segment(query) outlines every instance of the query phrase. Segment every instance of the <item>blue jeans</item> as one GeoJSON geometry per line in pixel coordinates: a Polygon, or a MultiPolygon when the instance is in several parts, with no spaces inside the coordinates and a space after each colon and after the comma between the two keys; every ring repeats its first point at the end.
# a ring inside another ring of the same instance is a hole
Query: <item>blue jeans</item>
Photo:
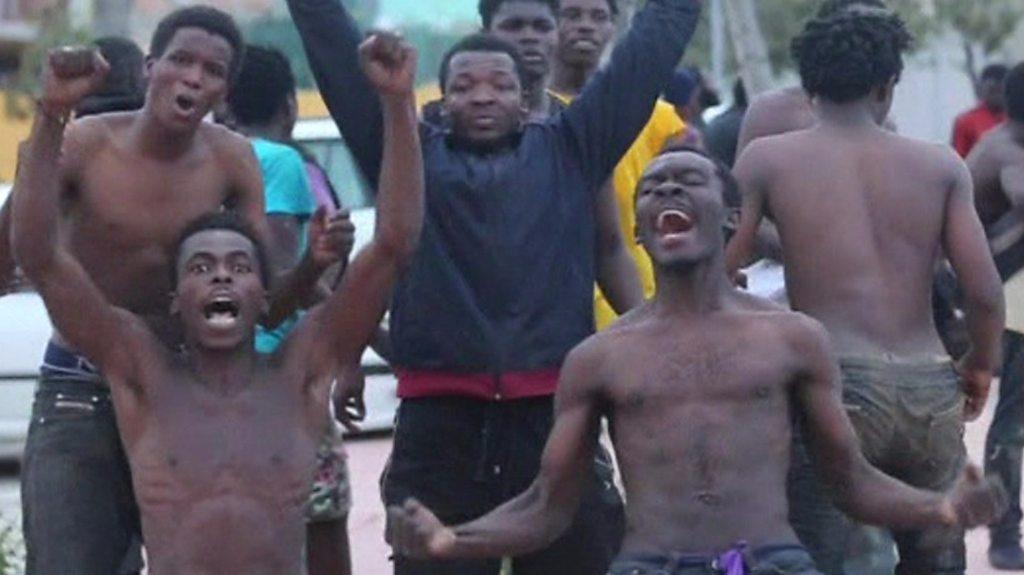
{"type": "MultiPolygon", "coordinates": [[[[713,556],[687,555],[682,554],[674,555],[651,554],[624,554],[616,558],[607,575],[721,575],[725,572],[713,556]]],[[[820,575],[807,551],[801,545],[780,545],[762,546],[746,553],[746,572],[750,575],[820,575]]]]}
{"type": "Polygon", "coordinates": [[[133,493],[129,466],[119,436],[109,390],[99,379],[85,381],[66,379],[42,379],[37,389],[22,469],[22,496],[23,524],[26,546],[26,574],[31,575],[115,575],[139,572],[142,568],[140,519],[133,493]]]}
{"type": "Polygon", "coordinates": [[[985,472],[1000,477],[1006,488],[1011,502],[1005,514],[989,527],[992,545],[1018,545],[1021,540],[1021,522],[1022,518],[1021,495],[1022,452],[1024,452],[1024,335],[1007,330],[1004,335],[1004,361],[998,401],[994,418],[986,439],[985,472]]]}
{"type": "MultiPolygon", "coordinates": [[[[890,475],[918,488],[943,492],[954,484],[966,461],[966,450],[963,441],[963,394],[958,376],[949,360],[915,363],[894,362],[884,357],[872,358],[849,358],[841,361],[843,376],[843,400],[866,457],[871,464],[890,475]]],[[[892,574],[892,540],[900,551],[896,573],[963,574],[965,569],[965,544],[962,530],[923,532],[893,532],[890,537],[878,535],[878,530],[851,521],[833,505],[830,494],[819,479],[804,446],[799,444],[794,449],[789,489],[791,523],[803,543],[807,546],[820,569],[828,575],[892,574]]]]}

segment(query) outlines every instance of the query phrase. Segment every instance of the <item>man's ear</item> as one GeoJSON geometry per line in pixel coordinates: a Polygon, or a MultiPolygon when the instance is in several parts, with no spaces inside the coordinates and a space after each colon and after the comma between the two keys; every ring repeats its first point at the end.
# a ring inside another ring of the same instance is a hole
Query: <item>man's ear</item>
{"type": "Polygon", "coordinates": [[[170,294],[170,301],[169,312],[172,317],[177,317],[180,313],[180,305],[178,295],[176,291],[172,291],[170,294]]]}

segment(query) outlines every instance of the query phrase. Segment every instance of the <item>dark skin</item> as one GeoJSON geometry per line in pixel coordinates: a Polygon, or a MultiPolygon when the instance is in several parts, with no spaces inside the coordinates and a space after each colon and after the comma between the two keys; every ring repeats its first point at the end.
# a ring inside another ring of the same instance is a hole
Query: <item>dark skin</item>
{"type": "Polygon", "coordinates": [[[516,47],[523,61],[524,83],[525,96],[531,113],[541,119],[546,119],[550,109],[550,97],[546,89],[551,66],[558,40],[556,16],[548,5],[534,0],[510,0],[501,4],[493,15],[490,27],[486,31],[490,34],[506,41],[516,47]]]}
{"type": "MultiPolygon", "coordinates": [[[[347,525],[347,516],[335,520],[309,522],[307,526],[307,569],[310,575],[347,575],[352,572],[347,525]]],[[[295,216],[271,213],[267,217],[273,239],[271,251],[271,259],[287,269],[292,269],[300,263],[303,220],[295,216]]],[[[349,429],[359,429],[352,420],[360,420],[366,415],[363,403],[363,378],[358,364],[341,369],[332,393],[332,401],[336,401],[335,412],[349,429]]],[[[294,95],[290,95],[279,109],[268,122],[257,124],[236,123],[235,128],[246,136],[284,143],[289,141],[297,118],[297,105],[294,95]]],[[[346,210],[341,210],[334,220],[342,235],[342,260],[347,259],[353,247],[355,229],[346,210]]],[[[332,271],[324,275],[330,278],[338,277],[339,273],[332,271]]]]}
{"type": "MultiPolygon", "coordinates": [[[[324,303],[311,311],[274,356],[259,356],[253,348],[254,326],[269,306],[254,244],[245,235],[226,229],[207,230],[189,237],[182,246],[176,266],[178,279],[168,308],[185,333],[185,353],[170,352],[140,316],[112,303],[56,234],[62,180],[52,168],[60,159],[64,129],[53,113],[38,114],[23,162],[14,199],[14,249],[20,263],[41,294],[53,321],[68,340],[96,363],[110,383],[121,435],[130,462],[152,572],[164,574],[248,573],[273,575],[302,573],[301,551],[306,535],[303,511],[315,465],[315,449],[322,439],[330,385],[340,367],[357,363],[385,310],[394,282],[415,253],[423,217],[423,173],[413,93],[416,54],[406,45],[396,54],[376,51],[371,41],[362,50],[364,71],[381,98],[384,112],[385,146],[374,239],[353,261],[339,289],[324,303]]],[[[98,74],[47,74],[45,97],[48,110],[58,111],[98,86],[98,74]]],[[[326,217],[315,219],[311,236],[318,250],[330,241],[326,217]]]]}
{"type": "Polygon", "coordinates": [[[473,523],[447,528],[414,499],[389,511],[395,551],[414,557],[458,558],[518,555],[546,546],[568,526],[584,488],[585,469],[597,444],[601,417],[608,417],[626,491],[628,525],[622,553],[714,553],[746,540],[751,545],[797,541],[787,521],[786,478],[789,462],[791,404],[806,415],[820,471],[829,479],[843,508],[864,521],[901,527],[983,523],[1000,508],[1002,492],[981,480],[975,468],[966,474],[954,490],[944,495],[916,490],[873,469],[862,456],[839,394],[838,371],[823,328],[816,322],[736,291],[725,276],[721,229],[726,213],[712,162],[691,152],[664,155],[650,166],[641,184],[637,204],[639,236],[656,265],[659,287],[656,297],[605,332],[591,338],[572,352],[565,363],[556,401],[556,420],[536,481],[525,493],[473,523]]]}
{"type": "MultiPolygon", "coordinates": [[[[601,0],[594,6],[571,1],[561,3],[557,22],[558,28],[555,37],[557,52],[553,51],[554,67],[553,91],[576,97],[595,71],[602,55],[613,37],[614,21],[606,0],[601,0]],[[573,81],[568,83],[562,60],[567,57],[574,62],[590,61],[595,53],[597,57],[595,65],[577,66],[583,75],[572,75],[573,81]],[[607,34],[606,26],[612,32],[607,34]]],[[[643,288],[635,263],[625,245],[619,222],[619,211],[613,182],[609,181],[600,190],[594,207],[597,226],[596,259],[597,267],[597,283],[617,313],[625,313],[643,303],[643,288]]]]}
{"type": "Polygon", "coordinates": [[[755,139],[808,129],[814,125],[817,120],[811,100],[800,86],[794,86],[760,95],[752,101],[743,119],[737,146],[738,155],[755,139]]]}
{"type": "Polygon", "coordinates": [[[1024,157],[1024,124],[1011,119],[987,134],[966,159],[974,184],[976,208],[983,223],[987,228],[1005,218],[1014,218],[1018,221],[1024,221],[1024,157]]]}
{"type": "Polygon", "coordinates": [[[605,49],[614,37],[615,29],[614,16],[607,0],[561,0],[559,15],[559,46],[556,56],[552,81],[552,89],[559,93],[578,94],[599,66],[605,49]]]}
{"type": "MultiPolygon", "coordinates": [[[[60,166],[61,188],[61,225],[63,239],[108,300],[145,318],[166,343],[178,345],[182,338],[167,314],[171,289],[166,272],[174,245],[186,224],[201,215],[225,206],[241,215],[268,246],[273,243],[265,215],[262,182],[258,163],[247,140],[201,119],[226,96],[233,51],[226,39],[197,28],[182,28],[175,33],[163,55],[148,60],[149,87],[146,106],[141,111],[93,116],[71,124],[66,133],[60,166]]],[[[324,269],[339,258],[340,231],[333,222],[329,225],[327,251],[310,253],[292,273],[276,278],[267,323],[274,326],[312,296],[316,280],[324,269]]],[[[43,101],[42,113],[57,116],[67,115],[68,101],[43,101]]]]}
{"type": "Polygon", "coordinates": [[[890,107],[895,79],[860,100],[840,105],[821,99],[818,103],[819,123],[812,129],[754,141],[742,154],[734,171],[744,192],[740,226],[729,247],[727,262],[731,274],[744,264],[752,252],[757,227],[767,214],[779,228],[786,264],[787,286],[792,306],[825,324],[840,355],[893,354],[910,360],[946,355],[933,321],[931,291],[936,264],[944,254],[948,258],[964,290],[966,321],[972,348],[958,365],[968,398],[964,415],[971,420],[981,413],[998,360],[1005,309],[1001,286],[974,204],[970,173],[950,150],[901,137],[878,126],[890,107]]]}

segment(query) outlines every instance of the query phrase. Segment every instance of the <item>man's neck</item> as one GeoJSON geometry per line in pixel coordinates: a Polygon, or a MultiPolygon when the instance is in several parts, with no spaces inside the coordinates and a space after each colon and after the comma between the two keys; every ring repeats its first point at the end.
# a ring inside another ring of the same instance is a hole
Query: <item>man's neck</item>
{"type": "Polygon", "coordinates": [[[531,79],[529,84],[526,86],[529,99],[527,103],[531,116],[538,117],[546,117],[550,109],[550,97],[547,91],[548,83],[548,76],[542,76],[535,79],[531,79]]]}
{"type": "Polygon", "coordinates": [[[816,104],[816,112],[821,124],[826,126],[850,129],[869,128],[878,128],[878,124],[871,109],[865,100],[849,103],[839,104],[818,97],[816,104]]]}
{"type": "Polygon", "coordinates": [[[287,136],[282,129],[276,126],[268,125],[255,125],[243,126],[239,125],[237,130],[250,139],[261,139],[276,142],[282,142],[287,140],[287,136]]]}
{"type": "Polygon", "coordinates": [[[146,156],[158,158],[173,158],[182,155],[192,147],[197,130],[176,132],[168,129],[163,125],[147,104],[137,114],[133,126],[132,135],[136,149],[146,156]]]}
{"type": "Polygon", "coordinates": [[[587,82],[596,70],[596,66],[571,66],[556,60],[552,77],[551,88],[557,93],[572,96],[577,96],[583,89],[587,82]]]}
{"type": "Polygon", "coordinates": [[[659,315],[703,315],[721,309],[724,298],[732,291],[726,272],[723,254],[720,252],[705,260],[689,266],[670,269],[655,266],[657,289],[653,300],[653,304],[659,315]]]}
{"type": "Polygon", "coordinates": [[[231,394],[243,390],[251,384],[255,369],[257,357],[252,340],[232,350],[218,351],[203,349],[193,343],[186,344],[187,360],[202,385],[213,391],[224,394],[231,394]]]}

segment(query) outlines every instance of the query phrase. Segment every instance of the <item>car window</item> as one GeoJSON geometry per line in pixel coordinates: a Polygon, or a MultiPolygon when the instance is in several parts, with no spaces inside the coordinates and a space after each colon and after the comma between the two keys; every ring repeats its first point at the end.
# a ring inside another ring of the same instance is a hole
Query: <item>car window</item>
{"type": "Polygon", "coordinates": [[[374,199],[365,181],[359,172],[350,152],[341,139],[316,139],[312,140],[300,140],[301,145],[312,154],[327,173],[329,179],[334,187],[343,206],[351,210],[370,207],[374,206],[374,199]]]}

